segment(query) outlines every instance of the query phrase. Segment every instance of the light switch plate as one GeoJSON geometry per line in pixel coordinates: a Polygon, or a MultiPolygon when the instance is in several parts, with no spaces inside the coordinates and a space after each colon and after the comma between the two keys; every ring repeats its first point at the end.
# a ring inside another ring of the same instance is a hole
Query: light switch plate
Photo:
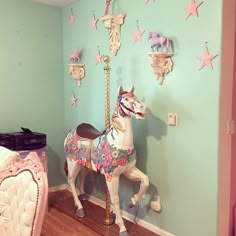
{"type": "Polygon", "coordinates": [[[177,126],[178,124],[178,114],[176,113],[168,113],[168,125],[171,126],[177,126]]]}

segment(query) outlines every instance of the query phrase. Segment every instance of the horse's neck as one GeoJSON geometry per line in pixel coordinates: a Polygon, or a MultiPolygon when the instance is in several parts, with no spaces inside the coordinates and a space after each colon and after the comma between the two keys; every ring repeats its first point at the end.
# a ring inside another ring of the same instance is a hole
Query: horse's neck
{"type": "Polygon", "coordinates": [[[110,131],[107,136],[108,140],[110,144],[114,144],[117,148],[120,148],[124,150],[132,149],[134,148],[133,141],[133,132],[132,128],[131,117],[129,116],[122,117],[121,115],[115,113],[113,116],[112,121],[112,127],[110,131]]]}

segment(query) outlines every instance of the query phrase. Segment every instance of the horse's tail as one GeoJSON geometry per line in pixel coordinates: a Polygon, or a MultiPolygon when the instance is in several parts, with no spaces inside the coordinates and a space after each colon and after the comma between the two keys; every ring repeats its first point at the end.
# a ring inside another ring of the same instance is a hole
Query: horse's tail
{"type": "Polygon", "coordinates": [[[167,38],[166,46],[168,51],[169,52],[170,52],[171,46],[169,38],[167,38]]]}
{"type": "Polygon", "coordinates": [[[64,168],[64,170],[67,177],[68,175],[68,166],[67,161],[65,161],[64,168]]]}
{"type": "MultiPolygon", "coordinates": [[[[70,130],[66,136],[64,140],[64,152],[65,150],[68,137],[72,130],[70,130]]],[[[68,166],[67,161],[65,161],[64,168],[64,170],[67,177],[68,175],[68,166]]]]}

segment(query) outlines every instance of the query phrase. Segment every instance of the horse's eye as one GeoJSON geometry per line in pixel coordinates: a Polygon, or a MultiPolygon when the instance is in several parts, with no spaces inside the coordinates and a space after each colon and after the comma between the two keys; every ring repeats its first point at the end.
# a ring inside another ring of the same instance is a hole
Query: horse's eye
{"type": "Polygon", "coordinates": [[[128,98],[126,96],[125,101],[128,101],[128,98]]]}

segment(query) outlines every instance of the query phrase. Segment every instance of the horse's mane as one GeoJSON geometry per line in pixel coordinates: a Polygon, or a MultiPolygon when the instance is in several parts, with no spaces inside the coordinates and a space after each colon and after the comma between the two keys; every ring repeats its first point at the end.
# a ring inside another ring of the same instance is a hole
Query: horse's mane
{"type": "Polygon", "coordinates": [[[125,95],[123,94],[131,93],[127,91],[123,91],[120,95],[125,95]]]}
{"type": "Polygon", "coordinates": [[[122,126],[118,119],[119,118],[117,114],[118,113],[114,113],[112,117],[112,124],[115,129],[117,132],[118,134],[119,132],[120,131],[124,133],[126,130],[122,128],[122,126]]]}

